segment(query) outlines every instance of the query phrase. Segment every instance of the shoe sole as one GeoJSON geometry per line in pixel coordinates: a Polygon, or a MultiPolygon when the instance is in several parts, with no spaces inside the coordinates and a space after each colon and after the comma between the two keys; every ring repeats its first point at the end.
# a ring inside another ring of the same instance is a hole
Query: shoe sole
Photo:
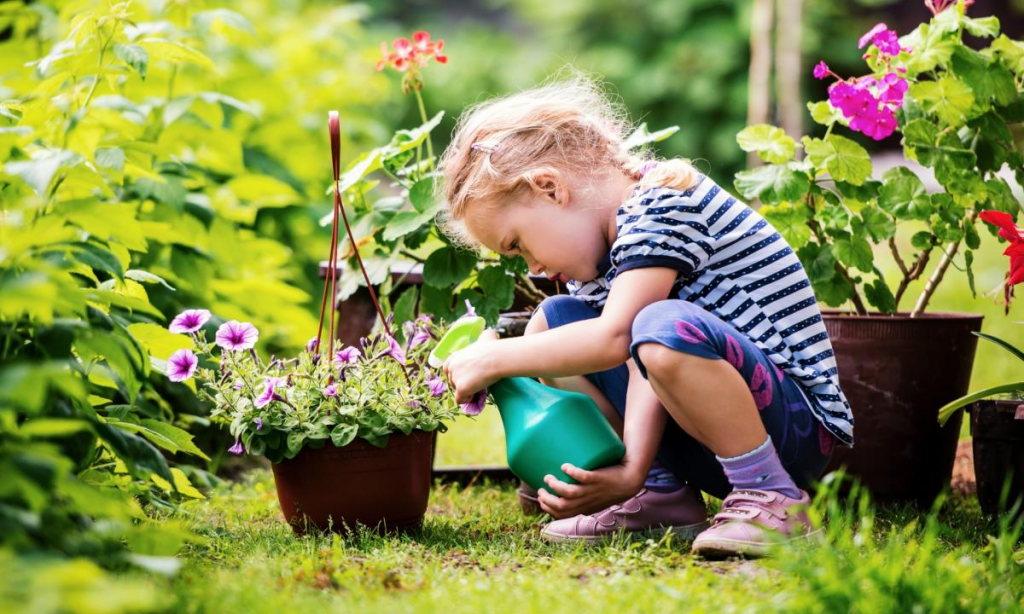
{"type": "Polygon", "coordinates": [[[774,549],[783,544],[804,541],[819,540],[823,535],[823,531],[819,529],[778,543],[769,543],[719,538],[708,538],[695,540],[691,548],[691,552],[706,558],[724,558],[740,556],[749,557],[762,557],[769,556],[774,549]]]}
{"type": "MultiPolygon", "coordinates": [[[[692,541],[701,533],[711,526],[710,519],[695,524],[653,528],[624,532],[630,535],[639,535],[655,537],[661,537],[669,532],[685,541],[692,541]]],[[[541,534],[542,538],[548,541],[556,543],[574,543],[597,544],[607,541],[624,530],[620,528],[615,531],[595,536],[571,536],[548,533],[544,530],[541,534]]]]}

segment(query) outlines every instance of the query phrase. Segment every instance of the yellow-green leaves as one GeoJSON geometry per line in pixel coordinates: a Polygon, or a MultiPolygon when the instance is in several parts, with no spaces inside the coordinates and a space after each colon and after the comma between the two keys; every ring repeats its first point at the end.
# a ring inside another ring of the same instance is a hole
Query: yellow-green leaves
{"type": "Polygon", "coordinates": [[[824,140],[805,136],[802,141],[809,160],[815,167],[824,167],[836,181],[841,181],[856,185],[860,185],[871,176],[872,167],[870,158],[866,150],[855,142],[847,138],[835,134],[831,134],[824,140]]]}
{"type": "Polygon", "coordinates": [[[974,92],[961,80],[946,74],[937,81],[923,81],[911,85],[908,91],[908,95],[915,99],[926,113],[936,116],[940,121],[953,127],[958,127],[967,121],[967,114],[975,100],[974,92]]]}
{"type": "Polygon", "coordinates": [[[795,151],[795,141],[780,128],[765,124],[759,124],[743,129],[736,137],[738,143],[743,150],[749,152],[756,152],[761,159],[772,164],[781,164],[787,162],[793,158],[795,151]]]}

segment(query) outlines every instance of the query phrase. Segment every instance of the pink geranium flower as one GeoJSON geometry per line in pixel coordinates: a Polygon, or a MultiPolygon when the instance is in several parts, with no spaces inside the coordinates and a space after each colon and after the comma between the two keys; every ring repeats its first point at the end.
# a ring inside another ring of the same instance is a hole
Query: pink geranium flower
{"type": "Polygon", "coordinates": [[[192,350],[188,349],[182,349],[173,353],[168,360],[167,376],[170,381],[177,382],[182,382],[188,380],[196,371],[198,363],[198,359],[192,350]]]}
{"type": "Polygon", "coordinates": [[[194,332],[200,329],[210,319],[211,315],[210,311],[203,309],[187,309],[176,316],[168,328],[170,332],[178,334],[185,334],[194,332]]]}
{"type": "Polygon", "coordinates": [[[1000,228],[999,236],[1007,240],[1010,244],[1003,253],[1010,259],[1009,269],[1004,285],[1004,293],[1007,314],[1009,310],[1010,301],[1013,295],[1013,286],[1024,282],[1024,230],[1015,225],[1013,216],[1001,211],[991,210],[979,212],[979,217],[986,222],[1000,228]]]}
{"type": "Polygon", "coordinates": [[[216,336],[216,344],[223,349],[233,351],[250,349],[254,347],[258,339],[258,331],[251,323],[232,320],[221,325],[217,331],[216,336]]]}
{"type": "Polygon", "coordinates": [[[813,72],[813,76],[817,79],[821,80],[826,78],[830,71],[828,66],[824,61],[820,61],[814,68],[813,72]]]}

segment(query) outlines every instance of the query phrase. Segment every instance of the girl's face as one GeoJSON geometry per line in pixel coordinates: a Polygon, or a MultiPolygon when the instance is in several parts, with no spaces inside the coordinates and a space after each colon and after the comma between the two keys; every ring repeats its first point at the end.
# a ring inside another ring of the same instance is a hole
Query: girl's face
{"type": "Polygon", "coordinates": [[[541,175],[534,182],[541,188],[524,197],[518,202],[477,209],[477,214],[467,216],[466,223],[469,231],[489,249],[508,256],[523,256],[532,274],[544,274],[550,279],[588,281],[598,276],[597,265],[608,252],[616,236],[615,212],[623,200],[618,195],[629,188],[629,180],[625,177],[592,193],[610,195],[604,202],[577,202],[580,198],[573,199],[573,194],[581,195],[554,177],[549,180],[541,175]]]}

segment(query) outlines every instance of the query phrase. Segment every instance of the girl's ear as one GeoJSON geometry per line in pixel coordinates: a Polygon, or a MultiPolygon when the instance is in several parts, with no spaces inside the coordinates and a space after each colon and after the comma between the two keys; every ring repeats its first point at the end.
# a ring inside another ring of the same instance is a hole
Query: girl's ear
{"type": "Polygon", "coordinates": [[[525,175],[524,179],[532,188],[536,197],[543,198],[558,206],[565,206],[569,201],[569,191],[563,174],[553,167],[543,167],[529,172],[525,175]]]}

